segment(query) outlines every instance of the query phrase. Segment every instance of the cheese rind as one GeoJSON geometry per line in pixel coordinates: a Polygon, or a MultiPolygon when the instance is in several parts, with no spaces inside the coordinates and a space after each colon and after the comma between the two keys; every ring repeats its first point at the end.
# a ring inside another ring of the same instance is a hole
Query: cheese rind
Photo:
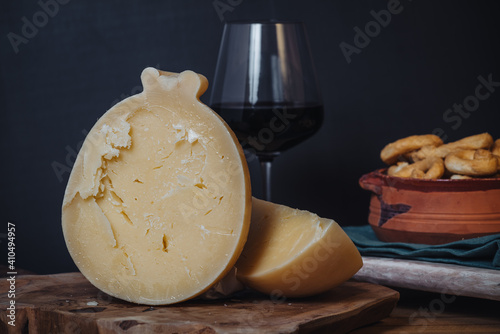
{"type": "Polygon", "coordinates": [[[238,278],[248,286],[264,293],[288,297],[302,297],[314,295],[328,290],[342,283],[354,275],[362,266],[362,259],[356,247],[337,223],[330,219],[321,218],[312,213],[260,200],[253,198],[252,220],[246,245],[236,265],[238,278]]]}
{"type": "Polygon", "coordinates": [[[244,246],[250,222],[251,196],[249,175],[243,152],[234,134],[220,117],[198,100],[209,84],[204,77],[188,70],[178,74],[147,68],[141,73],[144,91],[119,103],[100,118],[89,133],[75,162],[64,197],[62,212],[62,226],[68,250],[79,269],[92,284],[110,295],[129,301],[151,305],[176,303],[202,294],[232,269],[244,246]]]}

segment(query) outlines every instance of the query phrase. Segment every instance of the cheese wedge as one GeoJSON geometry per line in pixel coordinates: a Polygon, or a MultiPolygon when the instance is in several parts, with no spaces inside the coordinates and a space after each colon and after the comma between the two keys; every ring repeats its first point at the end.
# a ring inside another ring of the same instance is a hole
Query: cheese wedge
{"type": "Polygon", "coordinates": [[[330,219],[319,218],[316,214],[253,198],[253,203],[251,227],[245,247],[236,265],[237,269],[237,277],[248,286],[261,292],[277,296],[294,297],[302,297],[314,295],[328,290],[342,283],[354,275],[362,266],[362,259],[355,245],[336,222],[330,219]]]}
{"type": "Polygon", "coordinates": [[[66,189],[62,210],[62,226],[67,247],[75,263],[86,278],[99,289],[115,297],[133,302],[154,305],[180,302],[204,293],[233,267],[246,241],[250,222],[251,196],[249,175],[242,149],[233,133],[219,116],[198,100],[208,86],[206,78],[191,71],[187,71],[177,74],[146,68],[141,75],[144,91],[117,104],[100,118],[89,133],[78,155],[66,189]]]}

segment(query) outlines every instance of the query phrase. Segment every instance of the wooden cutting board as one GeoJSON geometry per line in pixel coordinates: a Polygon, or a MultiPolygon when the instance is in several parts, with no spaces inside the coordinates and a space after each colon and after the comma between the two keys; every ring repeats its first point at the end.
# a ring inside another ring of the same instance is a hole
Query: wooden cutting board
{"type": "Polygon", "coordinates": [[[399,299],[399,293],[386,287],[369,283],[355,282],[347,282],[328,292],[311,298],[272,301],[269,296],[256,293],[248,290],[237,294],[228,299],[214,300],[194,300],[174,305],[152,307],[125,302],[112,297],[102,292],[89,283],[80,273],[64,273],[66,274],[18,276],[16,280],[16,327],[9,326],[6,309],[10,301],[6,292],[10,289],[5,278],[0,283],[0,332],[13,333],[207,333],[305,333],[309,332],[344,333],[356,328],[381,320],[389,315],[399,299]]]}

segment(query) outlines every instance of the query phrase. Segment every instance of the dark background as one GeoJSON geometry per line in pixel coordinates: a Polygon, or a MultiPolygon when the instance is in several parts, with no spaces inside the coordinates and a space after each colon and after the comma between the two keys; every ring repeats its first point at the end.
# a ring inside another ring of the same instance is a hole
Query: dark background
{"type": "MultiPolygon", "coordinates": [[[[390,141],[413,134],[430,133],[440,127],[449,140],[487,131],[496,138],[500,137],[500,87],[460,124],[442,119],[445,111],[474,93],[480,75],[500,82],[499,11],[495,1],[401,1],[402,13],[392,16],[391,21],[348,64],[339,47],[340,42],[353,43],[355,26],[362,28],[373,19],[369,11],[386,9],[389,1],[366,1],[284,0],[278,1],[222,0],[218,3],[230,3],[230,9],[221,14],[224,20],[277,18],[303,20],[306,24],[325,104],[325,121],[323,127],[313,138],[286,152],[275,161],[273,187],[275,202],[312,211],[337,220],[342,226],[366,224],[369,194],[358,187],[358,180],[361,175],[383,166],[379,159],[380,149],[390,141]]],[[[16,223],[16,265],[41,274],[76,270],[65,246],[60,225],[60,209],[69,171],[80,143],[98,118],[117,101],[140,91],[140,73],[147,65],[174,72],[190,69],[203,74],[212,81],[223,25],[213,1],[72,1],[59,5],[58,12],[45,22],[38,13],[43,9],[37,1],[2,0],[0,6],[0,77],[0,144],[1,154],[0,239],[4,248],[7,221],[16,223]],[[35,15],[44,25],[15,52],[8,38],[10,32],[22,36],[23,16],[31,23],[35,15]],[[57,174],[53,166],[61,168],[57,174]]],[[[260,196],[259,168],[255,161],[250,164],[254,195],[260,196]]],[[[211,88],[202,99],[207,103],[211,88]]],[[[2,264],[8,256],[2,255],[2,264]]]]}

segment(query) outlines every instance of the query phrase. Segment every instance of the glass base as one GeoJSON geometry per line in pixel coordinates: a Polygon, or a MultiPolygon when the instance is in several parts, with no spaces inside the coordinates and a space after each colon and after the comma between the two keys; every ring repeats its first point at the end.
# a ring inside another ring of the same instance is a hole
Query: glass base
{"type": "Polygon", "coordinates": [[[256,155],[258,156],[260,162],[271,162],[277,157],[280,155],[280,152],[268,152],[262,153],[264,152],[260,152],[256,155]]]}

